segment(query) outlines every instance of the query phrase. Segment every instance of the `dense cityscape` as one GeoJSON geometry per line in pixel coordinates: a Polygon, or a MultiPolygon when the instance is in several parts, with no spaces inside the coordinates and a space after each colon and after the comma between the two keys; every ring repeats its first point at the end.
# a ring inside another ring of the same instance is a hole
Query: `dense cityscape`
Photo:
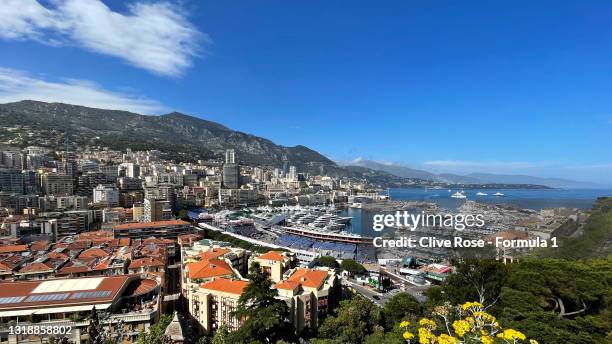
{"type": "MultiPolygon", "coordinates": [[[[440,210],[435,203],[394,201],[385,192],[363,181],[302,173],[293,166],[276,167],[240,165],[234,149],[226,149],[223,161],[212,160],[184,163],[162,160],[160,151],[117,151],[102,147],[74,147],[66,136],[62,151],[34,145],[22,148],[5,145],[0,151],[0,279],[0,330],[9,343],[33,342],[49,339],[32,329],[50,325],[70,332],[54,334],[71,342],[92,342],[92,313],[103,312],[100,328],[109,341],[142,342],[144,334],[164,322],[164,334],[174,342],[190,341],[186,334],[206,339],[214,335],[236,333],[246,320],[235,313],[255,271],[249,270],[254,264],[287,310],[285,320],[293,326],[291,338],[312,338],[330,314],[334,314],[341,301],[354,294],[382,309],[406,296],[416,305],[427,301],[431,286],[443,284],[457,269],[457,250],[438,248],[409,250],[400,248],[375,248],[369,235],[351,232],[353,217],[345,216],[346,210],[388,212],[404,209],[440,210]]],[[[559,208],[536,211],[507,206],[491,206],[467,200],[456,212],[484,214],[485,228],[463,231],[461,235],[479,238],[498,236],[508,239],[571,237],[583,229],[587,215],[578,209],[559,208]]],[[[502,264],[509,263],[532,250],[524,247],[517,249],[489,249],[483,257],[502,264]]],[[[456,232],[448,228],[424,228],[408,233],[417,237],[433,233],[451,238],[456,232]]]]}
{"type": "Polygon", "coordinates": [[[68,0],[0,0],[0,344],[612,344],[612,98],[609,91],[612,62],[611,1],[320,1],[68,0]]]}

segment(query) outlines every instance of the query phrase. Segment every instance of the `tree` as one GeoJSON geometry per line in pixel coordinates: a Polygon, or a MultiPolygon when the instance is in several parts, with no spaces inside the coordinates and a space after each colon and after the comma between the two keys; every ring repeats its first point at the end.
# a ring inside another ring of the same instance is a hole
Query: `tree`
{"type": "Polygon", "coordinates": [[[289,315],[288,305],[283,301],[276,298],[278,291],[272,288],[272,283],[261,270],[259,264],[255,262],[250,266],[248,277],[249,283],[239,298],[237,308],[233,315],[240,319],[245,319],[241,327],[230,335],[230,343],[249,343],[254,342],[271,343],[275,343],[279,340],[291,338],[294,333],[293,325],[288,321],[289,315]]]}
{"type": "Polygon", "coordinates": [[[100,321],[98,312],[94,306],[92,309],[90,316],[90,323],[87,329],[88,337],[89,337],[88,342],[90,344],[100,344],[104,343],[106,339],[104,330],[102,325],[100,321]]]}
{"type": "Polygon", "coordinates": [[[210,342],[212,344],[230,344],[230,336],[229,332],[225,326],[222,326],[216,330],[215,333],[210,342]]]}
{"type": "Polygon", "coordinates": [[[496,303],[500,296],[502,287],[506,283],[508,276],[508,266],[498,261],[492,260],[469,260],[455,264],[456,270],[446,281],[442,288],[445,299],[453,304],[458,304],[462,302],[466,299],[471,299],[476,300],[488,308],[496,303]]]}
{"type": "Polygon", "coordinates": [[[317,266],[328,267],[332,269],[335,269],[339,267],[339,265],[335,258],[334,258],[330,256],[322,256],[315,259],[314,264],[317,266]]]}
{"type": "Polygon", "coordinates": [[[357,275],[362,274],[366,272],[366,270],[364,266],[352,259],[344,259],[341,264],[341,268],[346,271],[351,275],[357,275]]]}
{"type": "Polygon", "coordinates": [[[388,300],[383,309],[383,314],[385,322],[385,326],[387,329],[391,329],[403,320],[411,320],[423,314],[423,306],[411,295],[407,293],[399,293],[388,300]]]}
{"type": "Polygon", "coordinates": [[[163,343],[165,330],[172,320],[172,317],[169,315],[162,315],[157,323],[151,326],[150,326],[148,334],[144,332],[139,335],[137,340],[137,344],[159,344],[163,343]]]}
{"type": "Polygon", "coordinates": [[[336,344],[353,343],[358,344],[363,343],[364,338],[378,329],[383,330],[378,324],[381,319],[381,312],[379,308],[371,302],[361,296],[357,295],[352,298],[353,299],[341,301],[340,306],[337,311],[335,316],[328,316],[323,322],[319,328],[318,340],[314,343],[325,343],[336,344]]]}

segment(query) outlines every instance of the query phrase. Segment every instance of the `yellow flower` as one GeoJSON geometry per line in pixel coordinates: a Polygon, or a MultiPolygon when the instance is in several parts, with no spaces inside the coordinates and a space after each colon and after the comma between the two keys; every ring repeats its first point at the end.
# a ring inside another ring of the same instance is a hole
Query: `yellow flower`
{"type": "Polygon", "coordinates": [[[516,330],[512,329],[506,329],[501,333],[496,336],[500,338],[507,340],[525,340],[526,336],[522,333],[516,330]]]}
{"type": "Polygon", "coordinates": [[[476,301],[472,302],[468,302],[464,303],[461,307],[463,310],[467,310],[471,308],[483,308],[483,305],[480,303],[476,301]]]}
{"type": "Polygon", "coordinates": [[[424,327],[420,327],[418,330],[419,340],[419,344],[430,344],[435,343],[436,339],[436,337],[429,329],[424,327]]]}
{"type": "Polygon", "coordinates": [[[403,333],[403,338],[407,340],[409,340],[413,338],[414,338],[414,334],[410,332],[407,331],[403,333]]]}
{"type": "Polygon", "coordinates": [[[484,344],[492,344],[494,343],[494,339],[490,336],[486,335],[481,337],[481,342],[484,344]]]}
{"type": "Polygon", "coordinates": [[[530,339],[529,342],[531,344],[540,344],[534,339],[530,339]]]}
{"type": "Polygon", "coordinates": [[[437,343],[442,344],[455,344],[459,343],[459,340],[457,338],[450,336],[446,334],[441,334],[437,339],[437,343]]]}
{"type": "Polygon", "coordinates": [[[436,323],[432,320],[427,318],[423,318],[419,321],[419,325],[423,327],[427,327],[428,329],[432,330],[436,328],[436,323]]]}
{"type": "Polygon", "coordinates": [[[399,328],[404,328],[408,326],[409,324],[410,326],[410,322],[406,321],[402,321],[399,326],[401,327],[399,328]]]}
{"type": "Polygon", "coordinates": [[[453,322],[452,326],[456,334],[460,337],[462,337],[467,333],[471,331],[471,327],[469,322],[465,320],[457,320],[453,322]]]}

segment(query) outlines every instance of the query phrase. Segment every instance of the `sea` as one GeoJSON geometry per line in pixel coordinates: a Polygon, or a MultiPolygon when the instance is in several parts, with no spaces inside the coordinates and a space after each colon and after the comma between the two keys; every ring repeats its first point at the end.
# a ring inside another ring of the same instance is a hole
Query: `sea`
{"type": "MultiPolygon", "coordinates": [[[[470,189],[460,190],[412,188],[389,189],[389,196],[391,200],[422,201],[435,202],[441,208],[454,211],[467,200],[471,200],[487,204],[499,204],[515,206],[520,208],[537,210],[562,207],[586,210],[590,209],[598,197],[612,197],[612,189],[470,189]],[[452,198],[451,195],[458,191],[463,191],[468,198],[460,199],[452,198]],[[505,194],[503,196],[492,196],[497,192],[505,194]],[[479,192],[486,193],[488,196],[477,196],[479,192]]],[[[351,224],[346,231],[367,236],[379,235],[372,231],[372,215],[365,210],[353,208],[343,209],[339,216],[353,216],[351,224]]]]}

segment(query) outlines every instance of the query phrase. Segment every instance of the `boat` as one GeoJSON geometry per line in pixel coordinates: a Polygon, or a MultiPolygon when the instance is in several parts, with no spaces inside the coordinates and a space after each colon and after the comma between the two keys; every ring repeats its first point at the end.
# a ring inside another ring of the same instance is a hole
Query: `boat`
{"type": "Polygon", "coordinates": [[[492,195],[500,197],[506,196],[504,194],[500,192],[497,192],[492,195]]]}
{"type": "Polygon", "coordinates": [[[476,195],[479,196],[486,196],[489,194],[481,192],[477,192],[476,195]]]}
{"type": "Polygon", "coordinates": [[[462,199],[466,199],[467,197],[463,191],[458,191],[451,195],[452,198],[462,199]]]}
{"type": "Polygon", "coordinates": [[[359,209],[362,208],[362,204],[358,202],[355,202],[349,205],[350,208],[355,208],[359,209]]]}

